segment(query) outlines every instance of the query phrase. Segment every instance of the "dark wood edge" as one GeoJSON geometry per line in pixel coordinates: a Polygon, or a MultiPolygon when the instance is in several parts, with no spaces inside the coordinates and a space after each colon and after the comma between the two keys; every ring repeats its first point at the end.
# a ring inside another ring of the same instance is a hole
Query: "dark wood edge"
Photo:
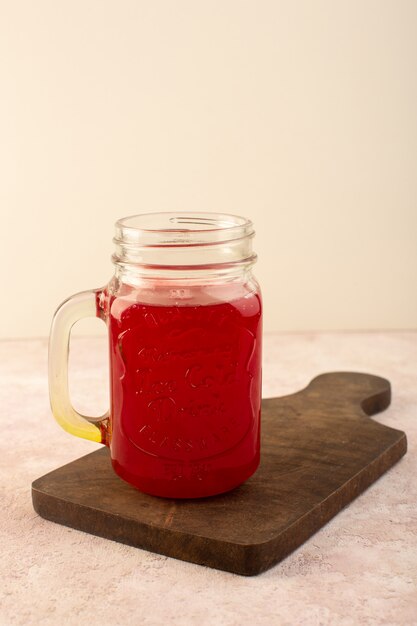
{"type": "Polygon", "coordinates": [[[363,399],[360,405],[362,410],[367,416],[371,416],[379,413],[384,411],[390,406],[391,402],[391,386],[387,380],[388,386],[389,387],[385,390],[363,399]]]}

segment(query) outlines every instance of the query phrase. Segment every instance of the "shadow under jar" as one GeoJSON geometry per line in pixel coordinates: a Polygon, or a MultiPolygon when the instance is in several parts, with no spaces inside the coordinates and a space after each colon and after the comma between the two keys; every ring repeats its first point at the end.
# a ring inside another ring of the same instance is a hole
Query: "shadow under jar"
{"type": "Polygon", "coordinates": [[[260,448],[262,306],[259,286],[251,272],[257,256],[252,252],[253,227],[251,222],[241,217],[223,214],[178,212],[145,214],[121,219],[116,223],[115,275],[105,288],[75,295],[60,306],[56,314],[51,334],[50,353],[50,382],[52,410],[59,423],[74,434],[105,443],[110,449],[113,468],[119,476],[142,491],[157,496],[180,498],[204,497],[228,491],[247,480],[259,466],[260,448]],[[100,317],[108,325],[110,354],[110,412],[100,418],[87,418],[78,414],[70,403],[65,377],[67,355],[62,347],[74,322],[89,313],[100,317]]]}

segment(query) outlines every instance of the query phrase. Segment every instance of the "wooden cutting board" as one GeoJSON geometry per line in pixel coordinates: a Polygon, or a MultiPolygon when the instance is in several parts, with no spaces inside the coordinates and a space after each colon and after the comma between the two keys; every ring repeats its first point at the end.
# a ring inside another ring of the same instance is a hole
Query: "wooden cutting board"
{"type": "Polygon", "coordinates": [[[199,500],[183,500],[161,499],[143,494],[117,477],[112,469],[107,448],[96,451],[35,480],[32,486],[33,507],[43,518],[103,537],[176,558],[244,575],[259,574],[286,557],[399,460],[406,453],[407,441],[403,432],[382,425],[367,417],[385,409],[390,403],[390,383],[382,378],[362,373],[339,372],[323,374],[313,379],[306,388],[292,395],[262,400],[262,460],[259,470],[248,482],[229,493],[199,500]]]}

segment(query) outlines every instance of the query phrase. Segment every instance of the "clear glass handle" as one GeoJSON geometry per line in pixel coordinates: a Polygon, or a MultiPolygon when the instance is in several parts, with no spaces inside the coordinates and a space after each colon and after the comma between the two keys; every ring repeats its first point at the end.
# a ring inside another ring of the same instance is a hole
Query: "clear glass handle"
{"type": "Polygon", "coordinates": [[[74,435],[97,442],[107,443],[107,427],[109,414],[107,411],[102,417],[91,417],[85,416],[76,411],[72,405],[69,394],[68,381],[68,365],[70,334],[73,325],[83,317],[97,317],[96,300],[102,290],[92,290],[73,295],[61,304],[54,315],[51,329],[49,345],[49,386],[51,407],[54,417],[63,429],[74,435]]]}

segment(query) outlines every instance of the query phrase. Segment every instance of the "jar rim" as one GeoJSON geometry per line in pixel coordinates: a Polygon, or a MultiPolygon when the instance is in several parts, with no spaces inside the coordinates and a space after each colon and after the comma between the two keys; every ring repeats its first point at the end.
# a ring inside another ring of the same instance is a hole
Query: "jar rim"
{"type": "Polygon", "coordinates": [[[115,264],[121,266],[126,265],[139,267],[182,268],[200,268],[224,266],[225,268],[235,266],[236,271],[243,263],[247,268],[255,262],[256,256],[252,249],[252,240],[255,233],[252,222],[246,218],[232,214],[183,211],[138,214],[122,218],[116,222],[116,232],[113,240],[116,248],[112,258],[115,264]]]}
{"type": "Polygon", "coordinates": [[[120,219],[115,223],[117,241],[121,241],[126,244],[147,245],[188,245],[198,243],[210,243],[226,241],[248,236],[253,234],[253,225],[251,221],[244,217],[232,214],[209,212],[181,211],[146,213],[127,216],[120,219]]]}

